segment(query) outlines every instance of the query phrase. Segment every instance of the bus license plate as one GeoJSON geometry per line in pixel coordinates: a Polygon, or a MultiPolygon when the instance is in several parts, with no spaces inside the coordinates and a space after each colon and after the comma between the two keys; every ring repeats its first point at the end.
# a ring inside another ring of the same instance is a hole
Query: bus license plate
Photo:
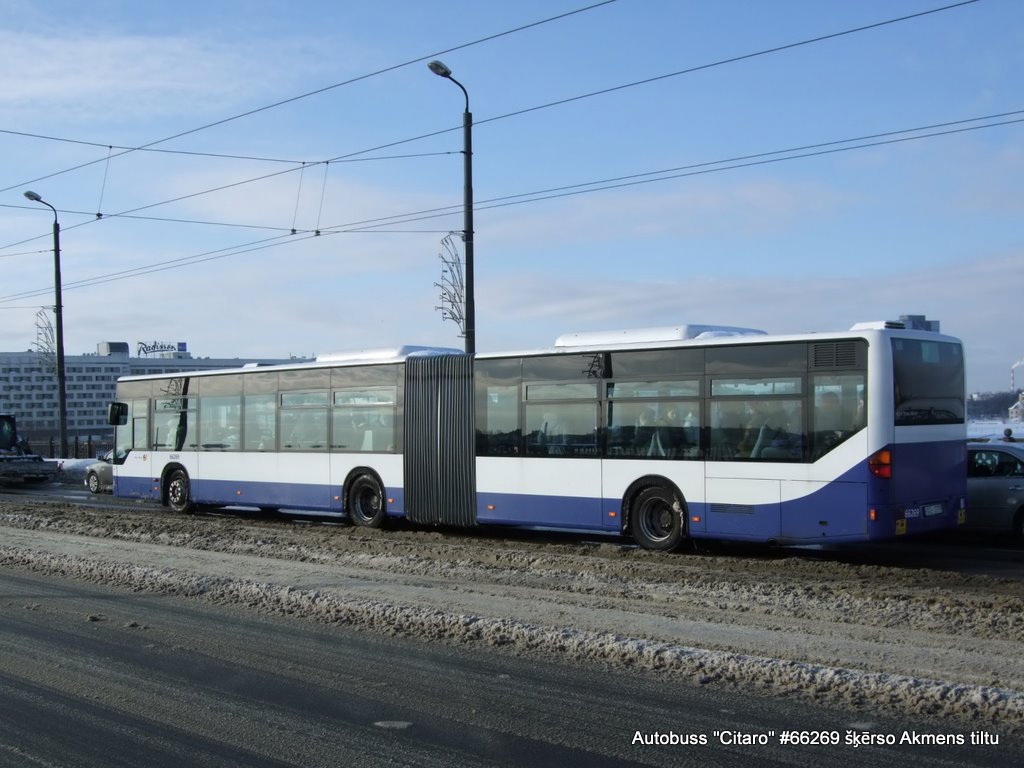
{"type": "Polygon", "coordinates": [[[916,507],[910,507],[905,509],[904,514],[904,519],[914,519],[924,517],[932,517],[944,514],[944,506],[940,503],[934,503],[916,507]]]}

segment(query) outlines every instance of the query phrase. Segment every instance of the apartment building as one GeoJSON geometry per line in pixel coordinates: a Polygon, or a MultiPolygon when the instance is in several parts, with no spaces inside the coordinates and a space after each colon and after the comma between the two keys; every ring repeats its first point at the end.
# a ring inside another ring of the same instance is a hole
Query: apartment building
{"type": "MultiPolygon", "coordinates": [[[[65,386],[67,406],[67,429],[69,441],[109,440],[113,430],[106,422],[108,403],[115,398],[117,379],[124,376],[240,367],[247,363],[276,364],[290,362],[296,359],[216,358],[193,358],[186,344],[139,343],[136,356],[132,358],[128,342],[100,342],[95,354],[65,355],[65,386]]],[[[12,413],[17,417],[19,432],[35,444],[58,439],[58,406],[56,369],[53,357],[34,351],[21,352],[0,352],[0,412],[12,413]]]]}

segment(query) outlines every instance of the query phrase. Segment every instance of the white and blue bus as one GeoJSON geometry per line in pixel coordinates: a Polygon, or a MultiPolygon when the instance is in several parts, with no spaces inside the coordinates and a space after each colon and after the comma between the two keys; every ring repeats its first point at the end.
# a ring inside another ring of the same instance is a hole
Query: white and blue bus
{"type": "Polygon", "coordinates": [[[157,500],[182,513],[197,504],[314,511],[346,516],[355,525],[377,527],[393,517],[438,526],[500,525],[623,534],[647,549],[672,550],[688,539],[716,539],[796,545],[858,542],[953,528],[965,520],[965,363],[958,339],[893,323],[870,323],[837,333],[770,335],[745,329],[695,326],[562,336],[550,350],[470,355],[453,350],[403,348],[285,365],[122,378],[110,414],[124,463],[114,469],[116,495],[157,500]]]}

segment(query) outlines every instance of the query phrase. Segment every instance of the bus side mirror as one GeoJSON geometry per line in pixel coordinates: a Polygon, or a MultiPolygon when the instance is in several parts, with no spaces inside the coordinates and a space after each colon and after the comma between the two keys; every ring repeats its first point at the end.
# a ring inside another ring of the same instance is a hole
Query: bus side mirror
{"type": "Polygon", "coordinates": [[[111,402],[108,407],[107,423],[111,425],[118,426],[125,425],[127,422],[128,404],[121,402],[111,402]]]}

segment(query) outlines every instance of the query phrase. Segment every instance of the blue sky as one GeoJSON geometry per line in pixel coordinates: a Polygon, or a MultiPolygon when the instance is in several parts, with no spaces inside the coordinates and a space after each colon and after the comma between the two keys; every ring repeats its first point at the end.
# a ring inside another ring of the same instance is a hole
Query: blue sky
{"type": "Polygon", "coordinates": [[[30,188],[60,210],[66,351],[92,353],[99,341],[186,341],[202,357],[283,357],[407,343],[462,347],[457,327],[437,312],[443,236],[462,227],[462,92],[427,69],[427,60],[440,57],[469,91],[473,114],[477,331],[478,351],[546,347],[562,332],[696,323],[732,324],[785,332],[844,330],[856,322],[924,313],[967,343],[970,390],[1007,389],[1010,365],[1024,356],[1020,325],[1024,278],[1024,121],[1024,2],[987,0],[887,23],[951,4],[948,0],[692,0],[484,0],[343,2],[233,0],[157,2],[0,0],[0,350],[28,350],[36,339],[36,311],[52,304],[51,212],[21,196],[30,188]]]}

